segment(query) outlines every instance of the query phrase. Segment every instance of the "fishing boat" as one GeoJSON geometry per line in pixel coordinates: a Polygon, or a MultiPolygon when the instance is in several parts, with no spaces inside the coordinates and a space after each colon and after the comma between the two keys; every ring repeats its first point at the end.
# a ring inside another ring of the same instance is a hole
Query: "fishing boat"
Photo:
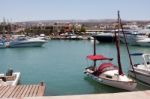
{"type": "Polygon", "coordinates": [[[138,53],[134,53],[132,54],[131,55],[131,56],[137,59],[139,56],[141,59],[141,63],[137,63],[133,64],[133,68],[130,67],[129,71],[129,75],[145,83],[150,84],[150,54],[138,53]]]}
{"type": "Polygon", "coordinates": [[[11,69],[9,69],[6,74],[0,74],[0,86],[8,86],[6,85],[16,86],[19,82],[21,74],[20,72],[13,72],[13,70],[11,69]]]}
{"type": "MultiPolygon", "coordinates": [[[[118,66],[114,65],[111,61],[112,61],[112,58],[108,58],[102,55],[97,55],[96,52],[96,44],[95,44],[96,42],[94,38],[94,48],[93,48],[94,50],[93,55],[91,55],[87,56],[87,58],[93,61],[93,65],[86,68],[85,69],[85,73],[87,76],[100,83],[103,84],[114,87],[122,89],[132,91],[130,90],[134,90],[137,84],[134,80],[125,75],[122,70],[120,56],[120,48],[119,46],[120,42],[118,37],[115,31],[115,38],[117,51],[118,61],[118,66]],[[99,67],[96,67],[96,63],[98,60],[102,61],[102,62],[99,67]]],[[[118,14],[118,20],[120,17],[118,12],[118,14]]]]}
{"type": "Polygon", "coordinates": [[[12,48],[17,47],[40,47],[47,42],[46,41],[46,40],[41,39],[39,38],[35,38],[27,37],[23,35],[16,37],[14,40],[10,41],[9,46],[10,47],[12,48]]]}

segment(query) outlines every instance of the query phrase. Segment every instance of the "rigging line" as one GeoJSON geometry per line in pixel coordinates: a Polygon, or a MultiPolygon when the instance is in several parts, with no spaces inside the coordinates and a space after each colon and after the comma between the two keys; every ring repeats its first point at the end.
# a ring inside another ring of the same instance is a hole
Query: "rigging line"
{"type": "Polygon", "coordinates": [[[135,71],[133,65],[132,59],[130,53],[129,47],[128,46],[126,36],[123,28],[123,24],[122,26],[120,15],[119,16],[119,21],[122,33],[123,33],[124,41],[125,39],[125,44],[127,49],[128,55],[130,62],[130,64],[132,68],[135,78],[136,80],[136,76],[135,71]]]}
{"type": "MultiPolygon", "coordinates": [[[[93,55],[96,55],[96,39],[94,37],[94,41],[93,50],[93,55]]],[[[96,60],[94,60],[94,69],[96,66],[96,60]]]]}

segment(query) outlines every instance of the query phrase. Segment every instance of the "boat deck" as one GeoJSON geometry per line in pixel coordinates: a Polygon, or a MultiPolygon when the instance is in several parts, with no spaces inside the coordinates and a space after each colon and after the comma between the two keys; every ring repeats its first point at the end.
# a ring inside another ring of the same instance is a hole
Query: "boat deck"
{"type": "Polygon", "coordinates": [[[10,86],[0,86],[0,98],[19,98],[28,97],[32,97],[43,96],[44,94],[45,89],[45,85],[43,83],[39,85],[24,85],[10,86]]]}

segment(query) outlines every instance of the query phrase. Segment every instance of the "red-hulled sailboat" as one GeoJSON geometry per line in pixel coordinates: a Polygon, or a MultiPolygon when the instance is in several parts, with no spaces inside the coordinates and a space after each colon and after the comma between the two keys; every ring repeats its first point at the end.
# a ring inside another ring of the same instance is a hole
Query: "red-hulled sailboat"
{"type": "MultiPolygon", "coordinates": [[[[93,55],[90,55],[86,57],[94,62],[93,66],[92,66],[85,68],[85,73],[87,76],[100,83],[103,84],[118,88],[128,90],[134,90],[137,84],[136,82],[127,76],[122,72],[120,57],[120,51],[119,44],[120,42],[118,36],[115,31],[115,37],[117,52],[118,62],[118,66],[114,65],[111,61],[112,61],[112,58],[109,58],[103,55],[97,55],[96,52],[96,44],[95,44],[96,42],[94,38],[94,50],[93,55]],[[101,61],[101,65],[100,63],[99,67],[96,67],[96,61],[101,61]]],[[[119,22],[120,18],[119,20],[120,16],[119,18],[119,11],[118,14],[118,23],[121,23],[119,22]]],[[[118,28],[118,32],[119,34],[119,30],[118,28]]]]}

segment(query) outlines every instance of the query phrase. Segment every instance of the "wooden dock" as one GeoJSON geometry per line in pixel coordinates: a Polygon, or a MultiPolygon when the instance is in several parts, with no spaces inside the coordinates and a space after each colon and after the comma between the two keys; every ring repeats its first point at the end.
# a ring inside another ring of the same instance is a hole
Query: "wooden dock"
{"type": "Polygon", "coordinates": [[[35,85],[24,85],[10,86],[0,86],[0,98],[19,98],[28,97],[32,97],[43,96],[44,94],[45,89],[45,85],[42,83],[43,84],[35,85]]]}

